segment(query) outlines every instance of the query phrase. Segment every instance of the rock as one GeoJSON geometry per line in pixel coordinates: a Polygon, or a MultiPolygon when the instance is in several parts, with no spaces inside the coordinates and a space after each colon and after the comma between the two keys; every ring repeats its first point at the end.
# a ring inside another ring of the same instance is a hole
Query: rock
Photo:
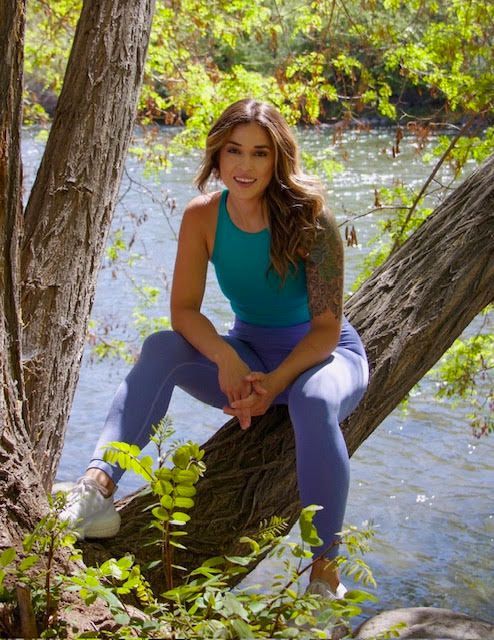
{"type": "Polygon", "coordinates": [[[494,640],[494,624],[485,621],[472,618],[468,615],[441,608],[425,607],[416,607],[398,609],[381,613],[360,625],[353,634],[354,638],[360,640],[373,640],[379,634],[400,623],[407,625],[399,630],[398,638],[404,639],[437,640],[494,640]]]}

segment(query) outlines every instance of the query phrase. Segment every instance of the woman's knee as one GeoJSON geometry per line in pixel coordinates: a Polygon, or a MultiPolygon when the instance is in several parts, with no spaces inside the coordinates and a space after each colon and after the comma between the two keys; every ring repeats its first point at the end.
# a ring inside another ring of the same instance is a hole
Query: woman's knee
{"type": "Polygon", "coordinates": [[[336,415],[340,421],[350,413],[359,402],[365,391],[368,379],[368,371],[362,358],[355,354],[345,354],[335,353],[330,360],[301,374],[292,385],[289,395],[289,405],[302,406],[309,414],[311,407],[323,407],[328,415],[336,415]]]}
{"type": "Polygon", "coordinates": [[[192,345],[185,340],[182,335],[172,330],[165,330],[150,334],[143,342],[141,350],[140,359],[158,358],[163,361],[169,359],[174,360],[184,357],[190,357],[191,352],[194,352],[192,345]]]}

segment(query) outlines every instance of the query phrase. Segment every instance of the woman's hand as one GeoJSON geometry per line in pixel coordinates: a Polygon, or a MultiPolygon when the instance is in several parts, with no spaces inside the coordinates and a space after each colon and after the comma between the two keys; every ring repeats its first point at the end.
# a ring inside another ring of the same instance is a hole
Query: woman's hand
{"type": "MultiPolygon", "coordinates": [[[[272,373],[252,372],[247,375],[245,379],[248,383],[252,385],[252,389],[248,396],[231,402],[229,407],[224,408],[224,413],[240,418],[240,415],[248,411],[250,416],[255,416],[264,415],[269,408],[276,397],[283,390],[276,381],[272,373]]],[[[240,425],[244,430],[250,426],[250,419],[248,424],[240,422],[240,425]]]]}
{"type": "MultiPolygon", "coordinates": [[[[230,409],[235,402],[246,398],[252,393],[252,384],[248,379],[250,373],[250,369],[244,361],[232,350],[229,355],[218,363],[218,376],[219,386],[228,399],[230,409]]],[[[245,429],[249,427],[251,422],[251,414],[248,408],[241,408],[234,414],[239,420],[241,428],[245,429]]]]}

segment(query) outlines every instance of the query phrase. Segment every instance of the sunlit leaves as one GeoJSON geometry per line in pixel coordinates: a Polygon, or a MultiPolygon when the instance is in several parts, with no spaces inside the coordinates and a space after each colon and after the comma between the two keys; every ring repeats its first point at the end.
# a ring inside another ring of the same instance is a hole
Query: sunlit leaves
{"type": "Polygon", "coordinates": [[[300,529],[302,540],[310,546],[319,546],[323,543],[320,537],[319,537],[313,521],[316,512],[323,507],[312,505],[307,507],[302,510],[299,520],[300,529]]]}
{"type": "Polygon", "coordinates": [[[408,31],[386,50],[385,57],[386,66],[391,71],[397,70],[415,84],[420,84],[443,95],[451,110],[463,110],[480,111],[493,108],[494,90],[493,56],[494,34],[494,6],[484,0],[476,0],[467,3],[461,0],[452,0],[442,3],[442,19],[425,23],[420,31],[408,31]]]}
{"type": "MultiPolygon", "coordinates": [[[[309,506],[302,510],[300,518],[302,542],[290,542],[283,535],[287,527],[286,520],[276,516],[260,523],[259,529],[239,540],[239,551],[235,554],[211,557],[189,572],[181,584],[171,587],[170,570],[167,575],[168,589],[155,595],[133,555],[106,559],[96,566],[84,566],[81,562],[68,573],[56,573],[52,562],[54,551],[64,548],[73,552],[74,537],[67,536],[67,523],[60,522],[58,515],[65,501],[62,494],[51,500],[56,505],[23,540],[23,554],[7,548],[0,555],[0,599],[11,602],[14,596],[12,585],[23,583],[30,589],[34,614],[37,620],[43,620],[40,637],[65,637],[63,618],[57,613],[69,592],[72,605],[76,594],[87,606],[99,600],[107,605],[113,620],[112,633],[120,638],[149,637],[226,638],[327,637],[327,630],[344,623],[350,625],[350,618],[362,614],[361,604],[376,598],[362,590],[350,590],[344,600],[328,602],[316,595],[303,594],[297,583],[310,567],[302,564],[314,560],[309,544],[321,544],[312,520],[319,507],[309,506]],[[266,555],[282,559],[283,571],[273,577],[270,589],[230,588],[231,581],[244,575],[266,555]],[[127,604],[129,594],[133,605],[127,604]]],[[[159,531],[163,556],[158,560],[152,559],[146,567],[147,572],[165,564],[171,569],[185,569],[172,564],[172,551],[186,548],[181,544],[190,516],[185,511],[193,505],[194,485],[204,470],[204,451],[194,442],[173,445],[161,458],[168,459],[171,466],[155,466],[151,458],[143,455],[137,446],[116,441],[110,450],[122,455],[106,459],[125,463],[125,468],[132,468],[135,463],[147,473],[141,474],[157,503],[149,509],[152,526],[159,531]]],[[[337,562],[341,572],[365,584],[373,584],[372,574],[359,555],[368,548],[373,532],[369,527],[361,531],[351,527],[342,533],[342,544],[346,544],[350,557],[338,556],[337,562]]],[[[166,419],[156,428],[153,439],[159,450],[173,432],[166,419]]],[[[70,632],[78,635],[77,620],[70,632]]],[[[80,554],[72,558],[80,561],[80,554]]]]}
{"type": "Polygon", "coordinates": [[[494,430],[494,336],[491,317],[487,308],[482,320],[481,331],[472,336],[458,339],[443,357],[430,375],[437,380],[437,396],[455,401],[467,398],[474,410],[469,417],[473,433],[478,437],[486,435],[494,430]]]}
{"type": "MultiPolygon", "coordinates": [[[[444,100],[451,111],[484,111],[492,109],[494,88],[493,41],[494,7],[486,0],[438,0],[428,3],[398,0],[323,0],[308,2],[297,0],[262,0],[258,2],[215,0],[207,3],[202,0],[157,0],[139,109],[143,123],[156,119],[168,124],[187,123],[188,132],[179,141],[191,146],[202,144],[204,131],[225,105],[247,95],[282,105],[291,122],[302,120],[313,123],[322,118],[373,109],[390,120],[399,116],[395,103],[406,87],[412,85],[434,99],[444,100]]],[[[57,95],[80,7],[80,0],[54,0],[49,3],[38,1],[29,4],[26,67],[27,86],[39,92],[41,86],[57,95]]],[[[26,115],[32,120],[41,117],[34,94],[26,94],[26,115]]]]}

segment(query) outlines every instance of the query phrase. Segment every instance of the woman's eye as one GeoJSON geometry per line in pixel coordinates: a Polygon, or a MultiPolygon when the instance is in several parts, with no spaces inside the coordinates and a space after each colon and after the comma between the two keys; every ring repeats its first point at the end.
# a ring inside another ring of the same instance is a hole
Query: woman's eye
{"type": "Polygon", "coordinates": [[[230,153],[235,154],[239,153],[238,149],[234,147],[229,147],[231,148],[227,148],[227,152],[230,153]]]}

